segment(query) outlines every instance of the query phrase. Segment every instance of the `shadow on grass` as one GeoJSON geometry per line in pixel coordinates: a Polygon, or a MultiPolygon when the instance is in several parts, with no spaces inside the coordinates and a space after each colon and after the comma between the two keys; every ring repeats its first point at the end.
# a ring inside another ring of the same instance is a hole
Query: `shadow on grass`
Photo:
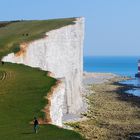
{"type": "Polygon", "coordinates": [[[36,134],[33,132],[24,132],[21,134],[26,135],[36,134]]]}

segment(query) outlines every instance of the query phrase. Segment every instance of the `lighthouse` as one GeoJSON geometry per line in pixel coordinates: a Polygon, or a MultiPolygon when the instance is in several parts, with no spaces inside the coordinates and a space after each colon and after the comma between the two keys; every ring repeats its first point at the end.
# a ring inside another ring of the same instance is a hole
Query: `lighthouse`
{"type": "Polygon", "coordinates": [[[136,76],[134,77],[139,77],[140,79],[140,60],[138,60],[138,73],[134,75],[136,76]]]}

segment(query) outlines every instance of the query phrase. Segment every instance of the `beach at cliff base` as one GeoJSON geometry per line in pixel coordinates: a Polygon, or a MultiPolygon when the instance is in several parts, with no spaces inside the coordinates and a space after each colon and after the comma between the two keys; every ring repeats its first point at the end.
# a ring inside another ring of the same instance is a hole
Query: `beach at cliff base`
{"type": "Polygon", "coordinates": [[[84,95],[86,99],[87,107],[87,111],[83,113],[81,115],[87,119],[75,122],[72,121],[67,124],[72,127],[78,132],[82,134],[86,139],[91,140],[106,140],[111,139],[115,140],[122,139],[129,139],[138,138],[140,135],[140,131],[139,133],[140,127],[140,97],[134,96],[135,95],[125,93],[125,91],[130,89],[133,87],[132,86],[120,84],[119,82],[121,81],[130,79],[131,78],[115,75],[116,74],[106,73],[90,73],[84,72],[84,78],[83,82],[85,89],[85,93],[84,95]]]}

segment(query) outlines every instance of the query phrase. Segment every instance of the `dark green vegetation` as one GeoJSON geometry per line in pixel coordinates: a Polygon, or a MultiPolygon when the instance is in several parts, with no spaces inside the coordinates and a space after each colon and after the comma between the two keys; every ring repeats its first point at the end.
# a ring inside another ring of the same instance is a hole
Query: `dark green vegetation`
{"type": "MultiPolygon", "coordinates": [[[[64,26],[72,24],[74,24],[75,18],[66,18],[68,19],[64,19],[46,20],[40,20],[28,21],[12,22],[8,23],[6,22],[3,27],[0,28],[0,58],[5,55],[11,52],[17,52],[19,49],[19,44],[25,42],[31,41],[37,39],[38,39],[44,36],[46,32],[51,31],[49,30],[57,29],[64,26]]],[[[1,21],[0,25],[4,24],[1,21]]]]}
{"type": "MultiPolygon", "coordinates": [[[[129,86],[124,86],[117,83],[118,81],[123,80],[125,79],[123,78],[117,78],[113,79],[108,82],[101,84],[96,84],[91,86],[92,94],[88,96],[90,108],[86,115],[88,119],[88,120],[81,122],[73,124],[71,124],[77,131],[84,135],[87,139],[92,140],[129,140],[129,138],[133,136],[139,134],[140,136],[140,98],[132,95],[125,94],[124,91],[130,88],[129,86]]],[[[136,140],[135,137],[134,140],[136,140]]]]}
{"type": "Polygon", "coordinates": [[[19,22],[21,21],[17,20],[15,21],[0,21],[0,28],[4,27],[12,23],[19,22]]]}
{"type": "Polygon", "coordinates": [[[33,131],[33,127],[29,122],[33,120],[34,116],[40,117],[44,117],[44,115],[41,111],[47,103],[46,99],[43,98],[54,84],[55,84],[56,80],[47,76],[47,72],[39,70],[40,69],[35,69],[22,65],[13,64],[5,63],[4,66],[0,65],[0,138],[2,138],[2,140],[28,140],[26,139],[33,140],[78,140],[82,139],[80,135],[72,131],[62,129],[52,125],[44,125],[40,126],[39,133],[34,135],[33,131]]]}

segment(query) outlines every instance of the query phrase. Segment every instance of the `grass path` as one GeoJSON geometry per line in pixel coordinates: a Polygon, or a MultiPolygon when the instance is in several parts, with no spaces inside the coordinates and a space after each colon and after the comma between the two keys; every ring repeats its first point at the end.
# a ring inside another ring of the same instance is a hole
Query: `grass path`
{"type": "Polygon", "coordinates": [[[0,138],[2,138],[2,140],[36,140],[79,140],[83,138],[77,133],[73,131],[65,130],[52,125],[44,125],[40,126],[39,133],[34,135],[33,130],[33,126],[28,123],[33,119],[34,116],[40,117],[44,117],[44,115],[41,111],[47,103],[47,102],[43,97],[47,95],[47,93],[50,89],[51,86],[55,84],[56,80],[47,76],[47,72],[21,65],[6,63],[4,65],[0,65],[0,138]]]}

